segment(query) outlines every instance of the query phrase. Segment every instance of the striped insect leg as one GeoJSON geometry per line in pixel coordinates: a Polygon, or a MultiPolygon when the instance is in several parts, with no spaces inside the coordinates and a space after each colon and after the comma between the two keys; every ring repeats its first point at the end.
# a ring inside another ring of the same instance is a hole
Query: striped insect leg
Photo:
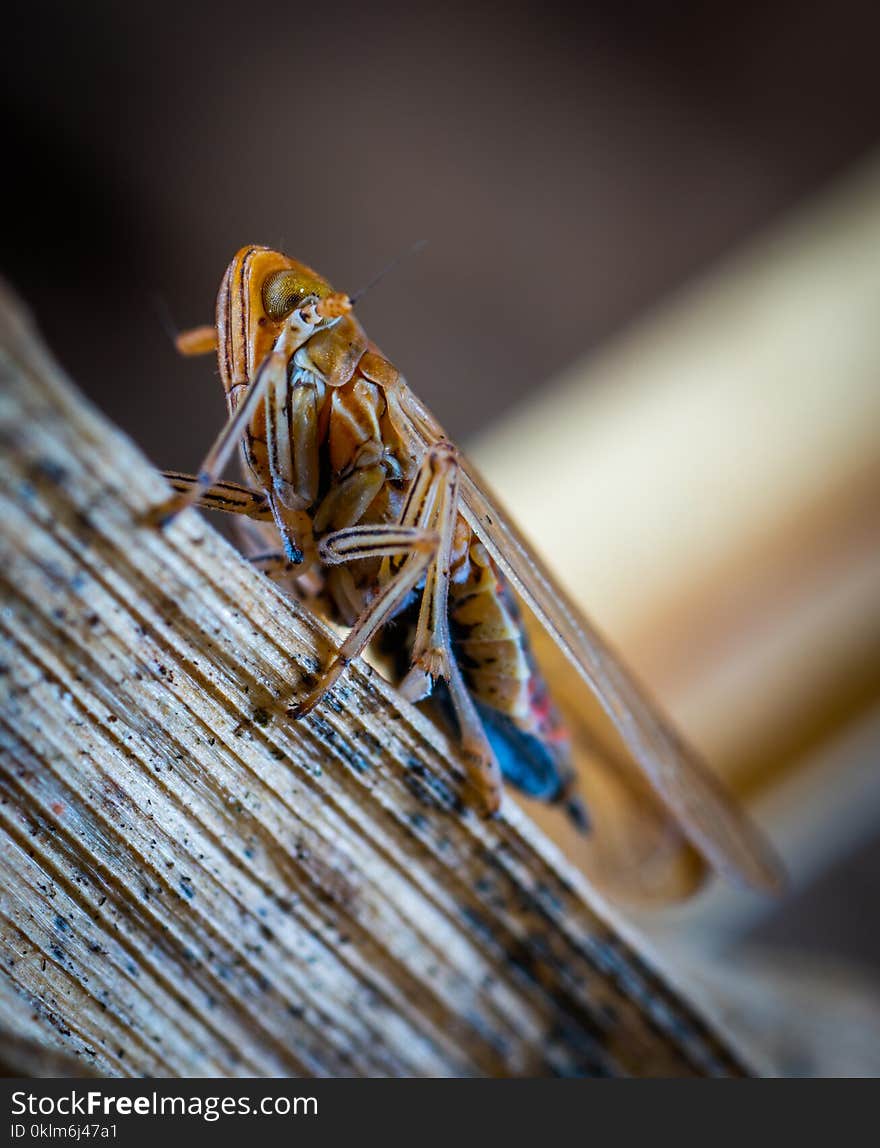
{"type": "MultiPolygon", "coordinates": [[[[437,553],[428,570],[418,618],[410,669],[400,685],[401,692],[414,702],[430,694],[437,677],[446,682],[468,768],[468,781],[486,815],[494,815],[500,807],[502,792],[501,772],[453,652],[449,627],[448,609],[454,546],[457,535],[459,500],[458,485],[460,469],[457,449],[450,443],[441,440],[427,451],[421,474],[431,473],[429,490],[434,490],[434,504],[429,513],[439,536],[437,553]]],[[[420,507],[420,480],[416,478],[403,512],[403,521],[426,511],[420,507]]]]}
{"type": "Polygon", "coordinates": [[[163,475],[170,483],[175,493],[186,496],[195,491],[194,505],[200,508],[245,516],[262,521],[272,521],[272,513],[265,494],[237,483],[223,481],[203,488],[196,476],[174,471],[162,471],[163,475]]]}
{"type": "Polygon", "coordinates": [[[318,495],[319,477],[319,440],[318,417],[325,390],[323,382],[309,372],[297,370],[292,375],[276,380],[267,392],[265,408],[266,445],[269,469],[276,498],[289,510],[301,510],[313,505],[318,495]]]}
{"type": "Polygon", "coordinates": [[[381,626],[394,616],[421,579],[436,549],[438,537],[430,530],[391,524],[353,526],[330,535],[321,543],[321,558],[327,565],[385,556],[404,556],[404,563],[391,579],[386,583],[357,620],[331,663],[323,673],[314,689],[288,712],[291,717],[298,719],[309,713],[341,676],[352,661],[361,654],[381,626]]]}
{"type": "Polygon", "coordinates": [[[287,320],[276,341],[272,351],[261,364],[254,379],[247,388],[243,398],[221,430],[207,454],[197,474],[195,484],[185,492],[177,492],[151,511],[149,519],[157,525],[165,526],[182,510],[198,501],[200,495],[218,480],[226,463],[267,394],[275,383],[286,380],[288,362],[293,354],[307,339],[312,332],[313,326],[304,314],[295,311],[287,320]]]}

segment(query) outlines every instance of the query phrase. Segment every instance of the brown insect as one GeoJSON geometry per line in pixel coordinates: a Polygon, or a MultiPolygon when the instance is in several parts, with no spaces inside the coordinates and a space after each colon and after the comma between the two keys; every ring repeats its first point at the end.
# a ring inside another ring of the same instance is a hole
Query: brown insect
{"type": "Polygon", "coordinates": [[[458,727],[472,791],[484,815],[499,810],[503,771],[532,795],[564,805],[577,824],[586,827],[562,726],[529,647],[512,586],[599,703],[665,811],[707,861],[731,877],[760,888],[777,887],[781,871],[764,841],[548,572],[467,461],[392,365],[370,341],[353,315],[353,302],[308,267],[268,248],[249,246],[238,252],[225,274],[218,296],[215,327],[198,328],[177,338],[184,355],[217,350],[230,416],[196,476],[168,473],[176,492],[155,514],[163,524],[190,503],[242,515],[269,525],[282,547],[257,561],[267,575],[282,578],[325,615],[351,629],[313,690],[288,712],[296,719],[310,711],[389,621],[395,620],[393,650],[401,657],[401,634],[412,636],[399,689],[411,702],[426,698],[439,682],[458,727]],[[235,446],[241,449],[246,486],[217,481],[235,446]]]}

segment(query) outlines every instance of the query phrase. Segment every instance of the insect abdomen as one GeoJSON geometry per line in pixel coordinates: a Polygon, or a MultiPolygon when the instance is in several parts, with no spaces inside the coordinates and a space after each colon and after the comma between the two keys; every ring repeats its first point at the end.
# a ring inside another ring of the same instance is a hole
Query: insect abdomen
{"type": "Polygon", "coordinates": [[[528,795],[550,803],[565,803],[573,820],[583,829],[587,824],[583,809],[573,792],[574,772],[571,765],[568,738],[561,717],[552,702],[533,657],[515,599],[493,565],[481,542],[472,541],[468,552],[469,570],[466,581],[451,588],[449,611],[454,650],[501,769],[507,780],[528,795]]]}
{"type": "Polygon", "coordinates": [[[525,654],[523,629],[500,593],[501,584],[485,550],[479,542],[472,542],[468,552],[469,568],[467,581],[451,587],[449,610],[458,659],[465,678],[475,698],[517,720],[526,721],[529,715],[528,682],[531,671],[525,654]]]}

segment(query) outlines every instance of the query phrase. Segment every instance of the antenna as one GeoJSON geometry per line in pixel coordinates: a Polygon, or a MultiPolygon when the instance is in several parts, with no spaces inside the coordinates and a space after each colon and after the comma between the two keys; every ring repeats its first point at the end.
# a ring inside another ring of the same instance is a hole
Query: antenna
{"type": "Polygon", "coordinates": [[[365,294],[375,286],[392,270],[404,260],[420,252],[427,245],[427,240],[421,239],[395,257],[378,272],[365,286],[355,293],[349,296],[350,301],[353,306],[363,298],[365,294]]]}

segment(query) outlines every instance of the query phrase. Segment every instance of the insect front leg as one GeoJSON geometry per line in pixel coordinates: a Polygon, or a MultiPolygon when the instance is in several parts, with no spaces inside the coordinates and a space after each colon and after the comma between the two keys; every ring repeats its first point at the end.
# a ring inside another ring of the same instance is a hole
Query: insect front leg
{"type": "Polygon", "coordinates": [[[197,474],[195,485],[184,493],[178,492],[154,509],[149,517],[156,525],[165,526],[182,510],[198,501],[200,494],[215,484],[230,455],[268,393],[269,388],[286,382],[289,361],[299,347],[307,341],[323,317],[322,312],[335,296],[292,312],[278,336],[271,352],[264,360],[246,390],[244,396],[221,431],[205,458],[197,474]]]}
{"type": "Polygon", "coordinates": [[[265,413],[267,459],[272,485],[268,500],[276,526],[282,538],[289,562],[300,564],[303,560],[303,554],[293,535],[285,511],[302,511],[312,506],[317,498],[320,474],[318,417],[325,390],[325,384],[311,372],[298,369],[286,370],[283,376],[271,379],[266,396],[265,413]]]}
{"type": "Polygon", "coordinates": [[[245,516],[262,521],[272,521],[272,512],[265,494],[233,482],[219,482],[207,487],[203,487],[196,476],[174,471],[162,471],[163,475],[170,483],[176,493],[188,497],[194,492],[194,505],[200,508],[245,516]]]}
{"type": "Polygon", "coordinates": [[[268,460],[275,496],[285,508],[300,511],[313,505],[317,497],[320,473],[318,417],[325,390],[325,384],[310,372],[297,369],[294,373],[272,383],[266,398],[266,435],[268,460]]]}
{"type": "Polygon", "coordinates": [[[204,487],[198,477],[173,471],[164,471],[163,475],[169,480],[175,492],[175,496],[199,508],[240,515],[254,520],[273,522],[281,537],[285,548],[285,561],[295,564],[302,562],[302,555],[274,495],[256,491],[242,485],[223,481],[204,487]]]}
{"type": "Polygon", "coordinates": [[[259,554],[247,555],[247,562],[265,576],[274,581],[282,581],[299,571],[299,565],[290,561],[285,551],[271,551],[259,554]]]}

